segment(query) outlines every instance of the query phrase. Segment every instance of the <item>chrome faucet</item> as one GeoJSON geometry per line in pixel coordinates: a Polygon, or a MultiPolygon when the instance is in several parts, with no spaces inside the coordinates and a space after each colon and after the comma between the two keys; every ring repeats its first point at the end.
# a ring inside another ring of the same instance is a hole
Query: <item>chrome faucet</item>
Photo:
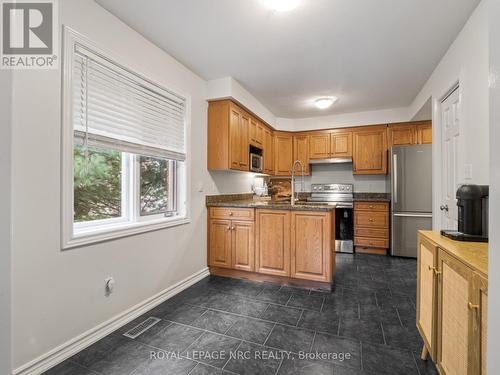
{"type": "Polygon", "coordinates": [[[296,195],[295,188],[295,170],[297,165],[299,165],[301,169],[301,189],[303,192],[304,188],[304,168],[303,163],[299,160],[295,160],[292,167],[291,188],[291,205],[294,206],[296,201],[299,199],[294,196],[296,195]]]}

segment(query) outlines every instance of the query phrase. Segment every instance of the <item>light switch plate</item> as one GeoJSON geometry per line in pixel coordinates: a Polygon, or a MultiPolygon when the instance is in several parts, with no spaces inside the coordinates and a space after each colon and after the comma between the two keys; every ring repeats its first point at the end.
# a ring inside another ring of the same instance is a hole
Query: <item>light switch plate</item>
{"type": "Polygon", "coordinates": [[[472,178],[472,164],[465,164],[464,167],[464,179],[471,180],[472,178]]]}

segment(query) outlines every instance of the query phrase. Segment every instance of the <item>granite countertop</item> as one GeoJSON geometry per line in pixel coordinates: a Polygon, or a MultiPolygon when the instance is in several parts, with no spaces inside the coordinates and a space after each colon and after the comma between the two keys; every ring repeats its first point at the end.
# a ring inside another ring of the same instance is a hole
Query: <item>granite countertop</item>
{"type": "Polygon", "coordinates": [[[232,199],[221,196],[207,196],[206,203],[207,207],[224,207],[247,208],[254,208],[269,209],[284,210],[307,211],[331,211],[335,209],[335,205],[328,205],[316,204],[308,202],[299,201],[293,207],[288,199],[287,201],[281,200],[255,200],[251,198],[244,198],[241,196],[236,197],[239,199],[232,199]]]}
{"type": "Polygon", "coordinates": [[[357,192],[353,193],[353,201],[360,201],[379,202],[391,202],[390,193],[355,193],[357,192]]]}

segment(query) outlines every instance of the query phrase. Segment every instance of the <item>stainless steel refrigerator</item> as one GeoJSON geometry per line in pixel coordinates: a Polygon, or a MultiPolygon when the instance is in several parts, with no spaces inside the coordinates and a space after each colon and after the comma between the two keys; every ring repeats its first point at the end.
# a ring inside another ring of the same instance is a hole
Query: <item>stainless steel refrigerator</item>
{"type": "Polygon", "coordinates": [[[391,219],[392,223],[391,244],[391,254],[395,256],[410,257],[417,257],[417,232],[422,229],[427,230],[432,228],[432,145],[410,145],[408,146],[395,146],[391,148],[390,156],[391,170],[391,219]]]}

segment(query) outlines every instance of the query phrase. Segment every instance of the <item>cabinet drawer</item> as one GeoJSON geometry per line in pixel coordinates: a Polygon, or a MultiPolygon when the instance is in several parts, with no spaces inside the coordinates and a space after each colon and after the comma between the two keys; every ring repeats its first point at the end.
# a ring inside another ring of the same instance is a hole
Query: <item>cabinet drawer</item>
{"type": "Polygon", "coordinates": [[[388,248],[389,246],[389,239],[371,238],[359,237],[355,237],[354,241],[354,245],[357,246],[369,247],[384,248],[388,248]]]}
{"type": "Polygon", "coordinates": [[[210,217],[216,219],[229,219],[234,220],[232,219],[243,220],[254,220],[254,208],[243,208],[221,207],[210,207],[210,217]]]}
{"type": "Polygon", "coordinates": [[[354,208],[355,210],[374,211],[388,211],[388,203],[386,202],[355,202],[354,204],[354,208]]]}
{"type": "Polygon", "coordinates": [[[389,230],[387,229],[362,228],[361,228],[355,228],[354,232],[354,236],[357,237],[364,237],[377,238],[388,239],[389,237],[389,230]]]}
{"type": "Polygon", "coordinates": [[[378,228],[382,228],[384,229],[389,228],[389,216],[388,212],[379,212],[355,211],[354,216],[354,224],[355,228],[359,227],[378,228]]]}

